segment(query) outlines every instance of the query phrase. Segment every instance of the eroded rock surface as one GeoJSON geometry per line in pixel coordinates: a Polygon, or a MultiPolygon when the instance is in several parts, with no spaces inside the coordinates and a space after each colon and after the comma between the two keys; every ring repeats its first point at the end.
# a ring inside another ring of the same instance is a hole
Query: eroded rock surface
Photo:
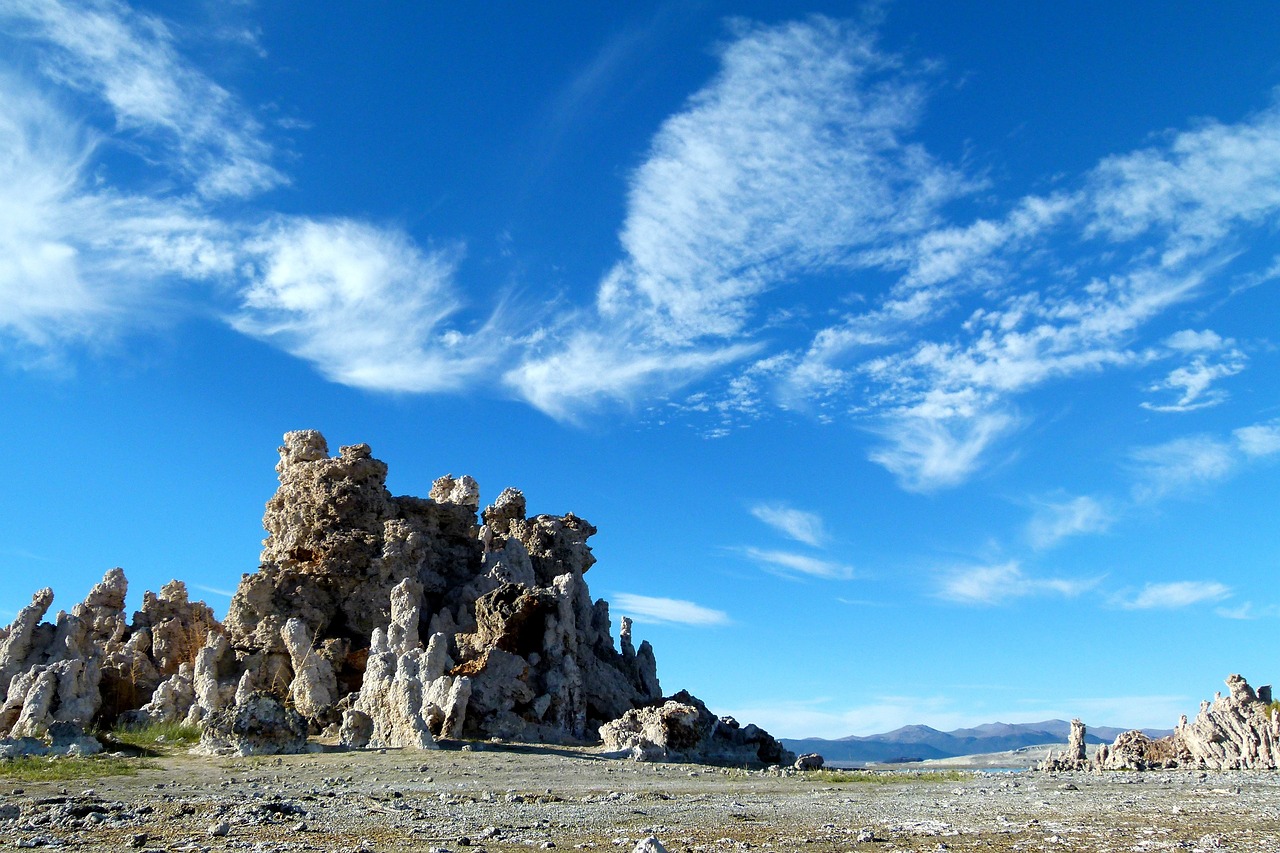
{"type": "Polygon", "coordinates": [[[271,695],[264,693],[252,693],[235,705],[213,713],[204,722],[198,751],[208,754],[233,754],[241,756],[303,753],[307,751],[307,724],[301,715],[271,695]]]}
{"type": "Polygon", "coordinates": [[[596,561],[588,541],[597,528],[573,513],[529,516],[524,493],[508,487],[482,512],[480,484],[468,476],[437,478],[426,498],[394,496],[386,489],[387,466],[364,444],[345,446],[333,457],[322,434],[309,430],[286,433],[276,468],[280,485],[265,507],[266,533],[258,571],[242,576],[224,625],[177,580],[144,595],[142,609],[125,620],[125,574],[114,568],[70,614],[59,613],[54,625],[42,621],[54,598],[43,589],[0,636],[0,735],[47,737],[51,724],[186,722],[204,728],[206,750],[246,754],[299,749],[298,732],[335,731],[350,746],[433,748],[436,738],[497,738],[531,742],[594,743],[607,723],[616,741],[634,740],[641,754],[784,764],[793,760],[767,732],[712,715],[701,702],[682,692],[664,704],[652,646],[633,643],[630,619],[621,618],[616,647],[608,602],[592,599],[584,576],[596,561]]]}
{"type": "Polygon", "coordinates": [[[684,690],[658,704],[631,710],[601,728],[601,737],[606,750],[630,755],[638,760],[679,760],[699,762],[793,764],[797,758],[765,731],[753,725],[741,726],[731,717],[716,718],[700,700],[684,690]]]}
{"type": "MultiPolygon", "coordinates": [[[[1154,740],[1140,731],[1121,732],[1113,744],[1100,746],[1091,764],[1101,770],[1144,770],[1186,768],[1209,770],[1280,770],[1280,706],[1273,704],[1270,686],[1264,686],[1255,691],[1242,676],[1233,673],[1226,680],[1229,691],[1226,697],[1219,692],[1212,702],[1204,701],[1195,719],[1189,722],[1184,714],[1172,735],[1154,740]]],[[[1046,769],[1078,769],[1073,767],[1046,766],[1046,769]]]]}
{"type": "Polygon", "coordinates": [[[1085,770],[1089,769],[1090,763],[1087,755],[1086,738],[1086,726],[1079,718],[1071,720],[1067,749],[1058,753],[1044,762],[1040,769],[1052,772],[1085,770]]]}

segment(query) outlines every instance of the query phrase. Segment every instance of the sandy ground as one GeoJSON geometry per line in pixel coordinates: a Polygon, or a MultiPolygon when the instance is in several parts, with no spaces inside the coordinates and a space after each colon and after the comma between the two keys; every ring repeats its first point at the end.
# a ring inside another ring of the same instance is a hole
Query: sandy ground
{"type": "Polygon", "coordinates": [[[484,745],[483,749],[338,753],[244,759],[174,756],[156,759],[135,776],[52,783],[4,783],[0,793],[0,848],[57,847],[79,850],[418,851],[502,851],[540,849],[630,850],[637,840],[655,834],[670,851],[770,849],[814,851],[1124,851],[1203,850],[1280,851],[1280,773],[1072,774],[891,771],[891,784],[872,784],[829,774],[796,775],[673,764],[642,764],[601,758],[587,750],[484,745]]]}

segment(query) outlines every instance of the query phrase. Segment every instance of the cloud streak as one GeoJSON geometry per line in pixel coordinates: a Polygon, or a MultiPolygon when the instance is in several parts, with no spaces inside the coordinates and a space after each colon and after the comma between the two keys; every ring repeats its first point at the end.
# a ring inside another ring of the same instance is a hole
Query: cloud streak
{"type": "Polygon", "coordinates": [[[731,621],[727,613],[684,600],[625,593],[617,593],[612,597],[611,606],[614,612],[630,616],[639,622],[655,624],[678,624],[698,627],[727,626],[731,621]]]}
{"type": "Polygon", "coordinates": [[[1027,575],[1016,561],[998,565],[983,566],[954,570],[943,575],[936,592],[940,598],[960,604],[973,605],[996,605],[1015,599],[1034,596],[1053,595],[1064,597],[1076,597],[1097,585],[1101,579],[1036,578],[1027,575]]]}
{"type": "Polygon", "coordinates": [[[853,578],[855,574],[853,568],[842,563],[787,551],[746,547],[741,549],[743,554],[767,571],[780,576],[794,579],[804,576],[829,580],[847,580],[853,578]]]}
{"type": "Polygon", "coordinates": [[[749,509],[753,516],[793,540],[819,548],[828,538],[822,518],[818,514],[793,508],[782,504],[758,504],[749,509]]]}
{"type": "Polygon", "coordinates": [[[1211,603],[1221,601],[1232,594],[1231,588],[1223,584],[1212,581],[1175,581],[1177,582],[1149,583],[1130,597],[1120,599],[1120,606],[1128,610],[1179,609],[1202,603],[1211,603]]]}

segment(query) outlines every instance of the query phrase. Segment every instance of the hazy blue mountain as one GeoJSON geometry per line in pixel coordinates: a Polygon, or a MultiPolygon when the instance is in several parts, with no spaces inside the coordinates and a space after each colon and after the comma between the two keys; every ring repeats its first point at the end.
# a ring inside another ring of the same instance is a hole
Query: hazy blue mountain
{"type": "MultiPolygon", "coordinates": [[[[944,732],[922,725],[910,725],[885,733],[866,736],[852,736],[832,740],[819,738],[781,739],[787,748],[797,753],[816,752],[822,754],[828,762],[851,763],[919,760],[1004,751],[1051,743],[1066,743],[1071,724],[1061,719],[1034,723],[1012,724],[996,722],[975,727],[944,732]]],[[[1111,743],[1124,728],[1097,727],[1087,729],[1086,739],[1088,743],[1111,743]]],[[[1170,734],[1169,730],[1146,729],[1146,733],[1154,738],[1170,734]]]]}

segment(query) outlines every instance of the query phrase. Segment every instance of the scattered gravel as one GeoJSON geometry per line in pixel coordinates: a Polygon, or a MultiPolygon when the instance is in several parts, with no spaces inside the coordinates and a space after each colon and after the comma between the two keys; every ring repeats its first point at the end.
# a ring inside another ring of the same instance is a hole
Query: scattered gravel
{"type": "Polygon", "coordinates": [[[154,760],[135,776],[94,779],[92,789],[69,795],[60,783],[30,783],[0,796],[0,849],[61,848],[80,850],[283,851],[489,851],[556,849],[628,853],[652,836],[669,851],[802,850],[822,853],[933,851],[1196,851],[1280,849],[1280,774],[1171,772],[1090,774],[896,772],[890,785],[848,781],[850,774],[797,774],[604,760],[587,750],[489,745],[483,750],[446,749],[425,758],[421,752],[331,753],[264,759],[230,759],[184,756],[154,760]]]}

